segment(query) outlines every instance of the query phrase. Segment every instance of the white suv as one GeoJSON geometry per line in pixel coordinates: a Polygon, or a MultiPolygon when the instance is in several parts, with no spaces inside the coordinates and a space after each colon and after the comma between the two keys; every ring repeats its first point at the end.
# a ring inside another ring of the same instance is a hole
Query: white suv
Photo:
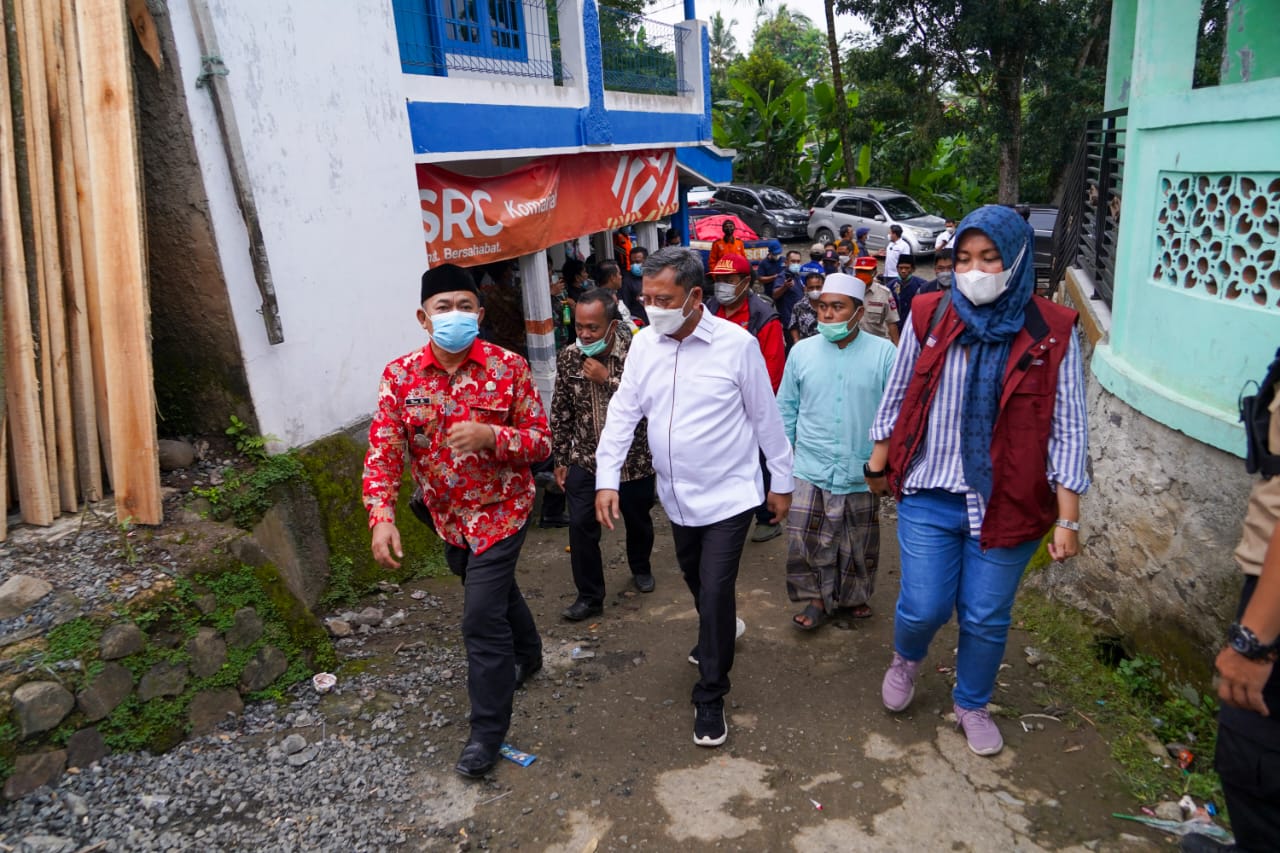
{"type": "Polygon", "coordinates": [[[902,228],[904,240],[910,244],[913,254],[919,256],[933,256],[936,237],[945,229],[945,219],[927,213],[911,197],[890,188],[860,187],[855,189],[833,189],[822,191],[811,210],[807,230],[810,238],[824,243],[837,237],[842,226],[850,224],[855,232],[862,227],[868,227],[867,247],[873,251],[884,248],[889,241],[889,227],[895,223],[902,228]]]}

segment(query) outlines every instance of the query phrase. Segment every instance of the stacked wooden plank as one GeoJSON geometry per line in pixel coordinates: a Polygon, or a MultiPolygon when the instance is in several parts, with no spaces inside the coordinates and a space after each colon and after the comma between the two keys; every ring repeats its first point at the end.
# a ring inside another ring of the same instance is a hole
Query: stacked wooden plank
{"type": "Polygon", "coordinates": [[[113,489],[119,518],[146,525],[161,522],[161,510],[140,174],[128,25],[122,0],[0,0],[0,304],[4,319],[0,358],[0,413],[0,539],[14,498],[23,522],[44,525],[113,489]]]}

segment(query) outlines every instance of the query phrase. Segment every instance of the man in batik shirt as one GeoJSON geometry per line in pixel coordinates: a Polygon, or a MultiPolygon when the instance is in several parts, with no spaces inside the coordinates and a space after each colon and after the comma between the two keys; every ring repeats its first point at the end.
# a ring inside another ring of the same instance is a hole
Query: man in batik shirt
{"type": "Polygon", "coordinates": [[[398,568],[403,555],[394,510],[407,448],[411,473],[436,532],[445,542],[445,558],[451,570],[462,578],[465,591],[462,630],[468,656],[471,733],[455,768],[462,775],[477,779],[492,769],[510,723],[514,689],[542,666],[542,645],[535,623],[517,585],[514,573],[536,493],[529,463],[545,459],[552,451],[546,415],[525,359],[476,337],[482,315],[477,288],[469,272],[450,263],[427,270],[422,278],[419,322],[431,337],[429,345],[393,361],[384,370],[365,463],[363,493],[372,532],[372,554],[383,567],[398,568]]]}

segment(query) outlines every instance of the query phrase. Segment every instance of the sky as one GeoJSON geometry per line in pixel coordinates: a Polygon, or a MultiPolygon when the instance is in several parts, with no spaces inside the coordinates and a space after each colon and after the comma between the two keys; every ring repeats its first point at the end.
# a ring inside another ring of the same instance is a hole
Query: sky
{"type": "MultiPolygon", "coordinates": [[[[755,19],[759,6],[756,0],[696,0],[697,19],[708,21],[718,10],[726,22],[737,21],[731,28],[735,36],[739,52],[746,54],[749,50],[755,19]]],[[[824,0],[787,0],[786,4],[789,9],[803,13],[811,19],[816,27],[826,33],[824,0]]],[[[674,23],[683,19],[683,0],[659,0],[645,12],[646,16],[662,21],[674,23]]],[[[836,27],[838,36],[842,39],[848,33],[869,31],[869,27],[860,19],[850,15],[836,14],[836,27]]],[[[777,0],[766,0],[765,6],[771,10],[776,10],[780,4],[777,0]]]]}

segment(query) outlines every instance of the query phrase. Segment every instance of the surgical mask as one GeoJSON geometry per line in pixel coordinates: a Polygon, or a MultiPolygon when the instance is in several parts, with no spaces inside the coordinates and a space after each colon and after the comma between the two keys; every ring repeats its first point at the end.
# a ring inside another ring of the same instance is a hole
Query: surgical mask
{"type": "Polygon", "coordinates": [[[431,316],[431,339],[442,349],[454,354],[462,352],[472,345],[478,334],[478,314],[470,312],[453,310],[431,316]]]}
{"type": "Polygon", "coordinates": [[[980,306],[995,302],[1008,288],[1008,281],[1024,257],[1025,245],[1011,266],[997,273],[986,273],[976,269],[965,272],[954,273],[955,286],[973,305],[980,306]]]}
{"type": "Polygon", "coordinates": [[[844,322],[828,323],[819,322],[817,325],[818,332],[827,340],[833,343],[839,342],[849,336],[856,327],[851,328],[849,320],[844,322]]]}
{"type": "Polygon", "coordinates": [[[838,257],[838,259],[841,265],[847,265],[851,257],[847,255],[842,255],[838,257]]]}
{"type": "Polygon", "coordinates": [[[806,295],[808,299],[815,301],[820,297],[821,293],[821,289],[815,289],[806,291],[806,295]]]}
{"type": "Polygon", "coordinates": [[[950,288],[952,284],[952,280],[953,274],[951,270],[942,270],[936,272],[936,278],[939,286],[943,288],[950,288]]]}
{"type": "Polygon", "coordinates": [[[637,277],[641,276],[642,272],[642,263],[633,263],[630,267],[630,271],[632,275],[637,277]]]}
{"type": "Polygon", "coordinates": [[[678,308],[662,308],[654,306],[646,306],[646,312],[650,325],[658,334],[671,335],[678,331],[684,324],[690,315],[684,311],[689,300],[687,296],[685,302],[678,308]]]}
{"type": "Polygon", "coordinates": [[[715,297],[722,304],[726,304],[733,303],[738,297],[738,283],[730,282],[716,282],[714,287],[715,297]]]}
{"type": "Polygon", "coordinates": [[[577,345],[584,356],[593,358],[603,352],[607,347],[609,342],[610,332],[606,332],[600,339],[590,344],[584,344],[579,336],[577,339],[577,345]]]}
{"type": "Polygon", "coordinates": [[[794,274],[798,274],[800,272],[801,266],[799,263],[788,264],[788,271],[794,274]]]}

